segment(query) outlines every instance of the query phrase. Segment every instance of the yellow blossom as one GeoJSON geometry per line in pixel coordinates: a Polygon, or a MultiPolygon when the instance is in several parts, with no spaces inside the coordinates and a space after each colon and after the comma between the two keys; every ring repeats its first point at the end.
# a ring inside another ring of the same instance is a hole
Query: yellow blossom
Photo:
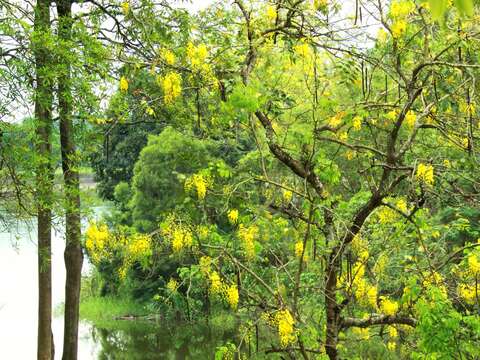
{"type": "Polygon", "coordinates": [[[407,25],[406,21],[404,20],[398,20],[391,25],[391,28],[392,34],[394,38],[398,38],[406,31],[407,25]]]}
{"type": "Polygon", "coordinates": [[[343,141],[349,140],[348,139],[348,134],[347,132],[343,132],[339,134],[339,139],[343,141]]]}
{"type": "Polygon", "coordinates": [[[356,335],[358,337],[363,340],[367,340],[370,338],[369,329],[367,328],[354,327],[352,330],[352,333],[356,335]]]}
{"type": "Polygon", "coordinates": [[[396,119],[398,114],[396,110],[392,110],[385,115],[385,116],[388,120],[392,120],[392,121],[396,119]]]}
{"type": "Polygon", "coordinates": [[[202,200],[205,198],[207,190],[210,184],[210,179],[205,176],[201,174],[194,174],[193,176],[188,179],[185,183],[185,189],[188,191],[192,189],[193,187],[196,190],[198,199],[202,200]]]}
{"type": "Polygon", "coordinates": [[[329,119],[328,124],[329,126],[334,128],[338,127],[341,123],[344,116],[345,116],[345,112],[341,111],[343,112],[339,112],[329,119]]]}
{"type": "Polygon", "coordinates": [[[293,194],[292,191],[291,191],[287,189],[283,189],[282,191],[282,195],[285,202],[290,202],[292,198],[293,194]]]}
{"type": "Polygon", "coordinates": [[[415,112],[412,110],[411,110],[407,112],[405,116],[405,120],[408,127],[413,128],[415,124],[417,118],[415,112]]]}
{"type": "Polygon", "coordinates": [[[295,243],[295,256],[299,258],[302,256],[304,250],[303,241],[300,240],[295,243]]]}
{"type": "Polygon", "coordinates": [[[125,16],[128,15],[130,9],[130,5],[128,1],[125,1],[121,3],[122,10],[125,16]]]}
{"type": "Polygon", "coordinates": [[[407,17],[410,13],[414,11],[415,7],[415,6],[413,2],[408,0],[396,0],[391,3],[390,11],[390,15],[394,18],[401,18],[403,19],[407,17]]]}
{"type": "Polygon", "coordinates": [[[380,298],[381,302],[380,303],[380,310],[386,315],[395,315],[397,312],[399,307],[398,303],[383,296],[381,297],[380,298]]]}
{"type": "Polygon", "coordinates": [[[392,341],[389,341],[387,344],[387,346],[388,350],[393,351],[396,349],[396,343],[392,341]]]}
{"type": "Polygon", "coordinates": [[[311,50],[308,44],[309,43],[303,42],[300,43],[294,46],[294,51],[296,55],[302,58],[308,58],[310,54],[311,50]]]}
{"type": "Polygon", "coordinates": [[[210,270],[211,262],[212,264],[212,259],[208,256],[202,256],[199,261],[199,263],[200,269],[203,274],[209,274],[210,270]]]}
{"type": "Polygon", "coordinates": [[[404,213],[408,213],[408,209],[407,202],[403,199],[399,199],[396,203],[396,205],[397,209],[398,209],[404,213]]]}
{"type": "MultiPolygon", "coordinates": [[[[463,298],[468,304],[473,305],[477,301],[477,292],[475,286],[470,285],[466,284],[460,284],[458,288],[458,292],[459,296],[463,298]]],[[[480,294],[478,294],[479,297],[480,295],[480,294]]]]}
{"type": "Polygon", "coordinates": [[[237,308],[239,300],[239,294],[238,289],[236,283],[232,285],[227,287],[225,291],[225,297],[227,302],[234,311],[237,308]]]}
{"type": "Polygon", "coordinates": [[[266,14],[267,18],[270,22],[272,22],[276,20],[277,14],[276,10],[273,6],[269,5],[268,5],[266,10],[266,14]]]}
{"type": "Polygon", "coordinates": [[[164,49],[162,52],[162,57],[167,64],[172,65],[175,63],[175,56],[172,51],[168,50],[169,49],[164,49]]]}
{"type": "Polygon", "coordinates": [[[428,185],[433,185],[434,181],[434,169],[432,165],[420,163],[417,167],[416,176],[418,180],[423,182],[428,185]]]}
{"type": "Polygon", "coordinates": [[[187,56],[191,64],[194,68],[199,68],[204,64],[206,59],[208,56],[208,50],[205,44],[200,44],[197,46],[190,42],[187,46],[187,56]]]}
{"type": "Polygon", "coordinates": [[[397,329],[393,326],[389,326],[388,329],[388,331],[390,338],[394,338],[398,337],[398,333],[397,329]]]}
{"type": "Polygon", "coordinates": [[[290,344],[295,340],[294,331],[294,320],[291,314],[288,309],[287,309],[276,312],[276,318],[278,325],[278,332],[281,346],[286,347],[290,344]]]}
{"type": "Polygon", "coordinates": [[[127,79],[123,76],[120,79],[120,89],[122,92],[126,92],[128,90],[129,84],[127,79]]]}
{"type": "Polygon", "coordinates": [[[245,227],[243,224],[240,224],[238,234],[239,238],[243,240],[243,245],[246,255],[247,259],[252,259],[255,255],[255,245],[254,240],[258,233],[258,227],[256,226],[245,227]]]}
{"type": "Polygon", "coordinates": [[[222,283],[221,279],[219,275],[216,271],[214,271],[209,274],[210,286],[210,293],[213,294],[218,294],[221,292],[222,288],[222,283]]]}
{"type": "Polygon", "coordinates": [[[467,260],[469,270],[472,274],[476,274],[480,272],[480,261],[479,261],[477,256],[473,253],[472,253],[468,255],[467,260]]]}
{"type": "Polygon", "coordinates": [[[166,104],[170,104],[180,95],[182,90],[181,83],[181,79],[180,75],[174,72],[170,72],[163,77],[164,78],[159,78],[159,82],[161,86],[164,93],[164,101],[166,104]]]}
{"type": "Polygon", "coordinates": [[[171,278],[167,284],[166,287],[169,291],[174,292],[176,292],[178,288],[178,283],[175,279],[171,278]]]}
{"type": "Polygon", "coordinates": [[[355,118],[354,116],[352,123],[353,129],[357,131],[361,130],[362,126],[362,118],[360,116],[356,116],[355,118]]]}
{"type": "Polygon", "coordinates": [[[238,219],[239,213],[237,209],[233,209],[229,211],[227,216],[229,221],[232,225],[236,224],[238,221],[238,219]]]}

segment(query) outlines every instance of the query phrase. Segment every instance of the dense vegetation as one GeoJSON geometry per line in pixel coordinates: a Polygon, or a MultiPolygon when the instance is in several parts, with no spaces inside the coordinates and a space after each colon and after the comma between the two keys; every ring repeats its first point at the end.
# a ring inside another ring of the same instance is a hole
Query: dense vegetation
{"type": "MultiPolygon", "coordinates": [[[[475,2],[402,0],[384,1],[295,1],[291,0],[215,2],[197,14],[169,4],[169,2],[133,1],[117,2],[87,1],[72,19],[72,40],[79,43],[77,56],[70,59],[72,115],[77,150],[67,155],[65,146],[49,151],[50,166],[63,156],[65,187],[48,196],[31,190],[41,185],[41,147],[37,147],[40,159],[17,158],[19,153],[28,154],[36,122],[2,123],[1,180],[14,185],[14,199],[5,198],[5,205],[22,214],[32,207],[68,215],[76,201],[68,167],[92,166],[99,195],[108,205],[107,215],[91,217],[81,244],[95,270],[88,282],[89,295],[106,299],[128,299],[165,322],[182,321],[201,324],[207,319],[234,319],[235,338],[217,346],[215,359],[251,358],[356,359],[475,359],[480,357],[480,223],[477,141],[480,135],[478,114],[479,10],[475,2]]],[[[7,71],[0,73],[8,79],[12,71],[27,77],[29,70],[6,56],[7,71]]],[[[16,36],[29,25],[6,21],[3,26],[16,36]]],[[[62,41],[49,44],[62,65],[62,41]]]]}

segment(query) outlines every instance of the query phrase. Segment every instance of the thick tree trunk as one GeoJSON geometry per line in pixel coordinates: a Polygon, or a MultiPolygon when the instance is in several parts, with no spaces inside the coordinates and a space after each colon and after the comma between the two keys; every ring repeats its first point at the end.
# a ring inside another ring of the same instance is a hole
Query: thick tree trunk
{"type": "MultiPolygon", "coordinates": [[[[66,220],[66,245],[64,256],[66,271],[65,298],[63,360],[77,360],[78,338],[79,306],[80,297],[81,273],[83,261],[83,256],[81,244],[80,189],[74,138],[74,132],[72,120],[72,102],[70,64],[71,55],[67,53],[61,57],[61,63],[58,80],[58,90],[60,125],[60,136],[63,174],[65,186],[66,220]]],[[[72,24],[71,10],[72,0],[58,0],[57,5],[59,20],[59,40],[63,45],[64,51],[68,52],[71,48],[70,44],[72,24]]]]}
{"type": "Polygon", "coordinates": [[[38,158],[36,166],[37,177],[36,182],[37,223],[38,235],[38,286],[39,290],[37,356],[38,360],[52,360],[54,353],[53,339],[51,327],[52,311],[51,254],[51,230],[53,179],[53,170],[51,164],[51,145],[50,140],[52,121],[51,117],[52,103],[52,94],[53,90],[49,76],[51,70],[48,49],[44,48],[45,41],[41,38],[50,33],[50,19],[49,10],[50,0],[38,0],[35,7],[35,15],[34,26],[35,36],[32,43],[35,57],[36,86],[35,91],[35,103],[36,137],[35,148],[38,158]]]}

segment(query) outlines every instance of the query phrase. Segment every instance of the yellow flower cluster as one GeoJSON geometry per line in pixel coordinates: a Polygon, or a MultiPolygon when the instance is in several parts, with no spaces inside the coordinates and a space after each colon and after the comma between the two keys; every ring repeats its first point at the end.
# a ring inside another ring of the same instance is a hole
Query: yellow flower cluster
{"type": "Polygon", "coordinates": [[[162,51],[162,57],[165,62],[169,65],[173,65],[175,62],[175,57],[174,53],[170,50],[169,49],[165,49],[163,50],[162,51]]]}
{"type": "Polygon", "coordinates": [[[398,311],[399,307],[398,303],[383,296],[381,296],[380,299],[381,300],[380,305],[380,310],[386,315],[395,315],[398,311]]]}
{"type": "MultiPolygon", "coordinates": [[[[236,310],[238,306],[239,298],[239,293],[238,288],[236,284],[228,285],[223,282],[220,276],[217,271],[210,271],[210,261],[207,270],[206,268],[209,284],[209,293],[212,295],[221,295],[231,308],[232,310],[236,310]]],[[[207,267],[206,263],[207,259],[205,259],[204,262],[203,267],[207,267]]],[[[210,258],[206,257],[209,260],[211,260],[210,258]]],[[[202,262],[203,257],[200,261],[202,262]]]]}
{"type": "Polygon", "coordinates": [[[407,17],[414,11],[415,7],[414,3],[410,0],[396,0],[391,3],[390,11],[390,15],[393,20],[391,27],[393,37],[398,38],[406,31],[407,25],[407,17]]]}
{"type": "Polygon", "coordinates": [[[366,282],[365,278],[360,278],[354,282],[356,287],[355,296],[357,300],[361,305],[366,307],[370,307],[374,309],[377,307],[377,287],[366,282]]]}
{"type": "Polygon", "coordinates": [[[361,130],[362,126],[362,118],[359,116],[355,116],[352,121],[352,125],[354,130],[357,131],[361,130]]]}
{"type": "Polygon", "coordinates": [[[171,246],[174,253],[178,253],[184,249],[193,246],[193,235],[189,227],[185,224],[180,223],[176,221],[174,216],[169,216],[166,221],[161,224],[161,234],[170,241],[171,246]]]}
{"type": "Polygon", "coordinates": [[[223,286],[222,281],[217,271],[213,271],[209,273],[210,290],[209,288],[209,290],[211,294],[220,294],[222,291],[223,286]]]}
{"type": "Polygon", "coordinates": [[[328,120],[328,124],[329,126],[334,128],[338,127],[341,123],[344,116],[345,116],[345,112],[341,111],[336,114],[328,120]]]}
{"type": "Polygon", "coordinates": [[[288,203],[289,202],[290,202],[293,196],[293,195],[292,191],[285,189],[283,189],[282,192],[282,196],[284,201],[288,203]]]}
{"type": "Polygon", "coordinates": [[[205,176],[201,174],[195,174],[186,180],[185,185],[185,189],[186,191],[190,191],[194,188],[196,190],[197,196],[199,200],[203,200],[205,198],[208,187],[211,185],[210,179],[205,176]]]}
{"type": "Polygon", "coordinates": [[[380,208],[380,209],[377,213],[378,218],[380,223],[383,224],[387,224],[392,222],[395,221],[397,215],[394,210],[388,207],[384,206],[380,208]]]}
{"type": "Polygon", "coordinates": [[[478,258],[475,253],[470,253],[467,258],[467,262],[469,271],[474,275],[480,273],[480,262],[478,259],[478,258]]]}
{"type": "Polygon", "coordinates": [[[277,13],[275,7],[268,5],[266,9],[266,16],[270,23],[275,21],[277,17],[277,13]]]}
{"type": "Polygon", "coordinates": [[[311,54],[311,50],[309,44],[303,41],[298,44],[294,46],[294,51],[297,56],[301,58],[307,59],[309,58],[311,54]]]}
{"type": "Polygon", "coordinates": [[[172,71],[165,75],[165,77],[158,77],[158,81],[163,91],[163,99],[166,104],[170,104],[174,102],[177,97],[179,97],[182,92],[182,79],[180,75],[172,71]]]}
{"type": "Polygon", "coordinates": [[[417,180],[421,181],[428,185],[433,185],[434,181],[434,169],[432,165],[420,163],[417,167],[416,176],[417,180]]]}
{"type": "Polygon", "coordinates": [[[398,20],[392,24],[391,29],[393,37],[398,38],[404,33],[405,33],[407,26],[407,22],[404,20],[398,20]]]}
{"type": "Polygon", "coordinates": [[[300,259],[303,253],[304,249],[303,241],[300,240],[295,243],[295,256],[300,259]]]}
{"type": "Polygon", "coordinates": [[[231,209],[228,213],[228,219],[231,224],[234,225],[238,222],[238,219],[239,213],[237,209],[231,209]]]}
{"type": "Polygon", "coordinates": [[[100,261],[102,257],[106,255],[106,248],[109,242],[110,234],[107,226],[104,224],[97,225],[97,222],[91,222],[85,233],[86,239],[85,245],[87,250],[92,258],[93,261],[96,262],[100,261]]]}
{"type": "Polygon", "coordinates": [[[151,248],[151,236],[144,234],[135,234],[129,239],[128,250],[128,256],[133,260],[138,260],[146,257],[150,255],[152,251],[151,248]]]}
{"type": "Polygon", "coordinates": [[[363,328],[355,327],[352,329],[352,333],[362,340],[368,340],[370,337],[369,329],[367,328],[363,328]]]}
{"type": "Polygon", "coordinates": [[[278,326],[278,332],[281,346],[286,347],[290,344],[295,340],[294,320],[291,314],[288,309],[287,309],[276,312],[276,318],[278,326]]]}
{"type": "MultiPolygon", "coordinates": [[[[458,288],[458,292],[459,296],[463,298],[465,302],[471,305],[475,304],[476,300],[477,302],[477,292],[476,287],[468,284],[460,284],[458,288]]],[[[480,295],[480,294],[478,294],[479,297],[480,295]]]]}
{"type": "Polygon", "coordinates": [[[176,98],[180,95],[182,90],[181,81],[181,76],[177,73],[173,72],[169,72],[163,77],[156,78],[163,91],[164,95],[164,100],[165,104],[169,104],[173,103],[176,98]]]}
{"type": "Polygon", "coordinates": [[[242,224],[241,223],[239,227],[238,234],[239,238],[243,241],[243,245],[246,255],[247,259],[252,259],[255,255],[255,238],[258,234],[258,227],[254,225],[247,227],[246,227],[242,224]]]}
{"type": "Polygon", "coordinates": [[[200,44],[197,46],[190,42],[187,46],[187,56],[189,60],[191,65],[195,68],[201,66],[205,61],[208,56],[208,52],[207,48],[205,44],[200,44]]]}
{"type": "Polygon", "coordinates": [[[396,0],[391,3],[390,11],[390,15],[394,18],[406,18],[410,13],[414,11],[415,7],[414,3],[412,1],[406,0],[396,0]]]}
{"type": "Polygon", "coordinates": [[[405,116],[405,121],[406,123],[409,128],[413,128],[416,122],[417,117],[414,111],[412,110],[411,110],[407,112],[405,116]]]}
{"type": "Polygon", "coordinates": [[[129,84],[127,79],[123,76],[120,79],[120,89],[122,92],[126,92],[128,90],[129,84]]]}
{"type": "Polygon", "coordinates": [[[178,283],[175,279],[171,278],[167,284],[166,287],[168,290],[172,292],[176,292],[178,288],[178,283]]]}
{"type": "Polygon", "coordinates": [[[128,1],[125,1],[121,3],[122,10],[125,16],[128,15],[130,9],[130,5],[128,1]]]}
{"type": "Polygon", "coordinates": [[[225,297],[227,302],[233,310],[236,310],[239,300],[239,294],[238,289],[236,284],[232,284],[234,285],[226,286],[225,289],[225,297]]]}

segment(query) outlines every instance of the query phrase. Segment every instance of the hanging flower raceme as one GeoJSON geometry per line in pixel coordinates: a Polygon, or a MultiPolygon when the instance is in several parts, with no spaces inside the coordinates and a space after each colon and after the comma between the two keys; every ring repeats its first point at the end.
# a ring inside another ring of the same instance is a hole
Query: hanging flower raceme
{"type": "Polygon", "coordinates": [[[176,98],[180,96],[182,90],[181,81],[181,76],[177,73],[173,72],[169,72],[163,77],[158,77],[157,80],[163,91],[164,95],[164,100],[165,104],[170,104],[174,102],[176,98]]]}
{"type": "Polygon", "coordinates": [[[247,259],[252,259],[255,255],[255,239],[258,234],[258,227],[254,225],[247,227],[246,227],[242,224],[241,223],[239,227],[238,234],[239,238],[242,240],[244,249],[246,254],[247,259]]]}
{"type": "Polygon", "coordinates": [[[193,235],[191,230],[186,223],[177,222],[174,215],[170,215],[160,226],[161,230],[161,234],[170,242],[172,249],[174,253],[178,253],[185,249],[190,248],[193,244],[193,235]]]}
{"type": "Polygon", "coordinates": [[[120,85],[119,87],[122,92],[126,92],[128,90],[129,84],[128,80],[123,76],[120,79],[120,85]]]}
{"type": "Polygon", "coordinates": [[[92,221],[86,231],[85,236],[86,237],[85,246],[93,261],[94,262],[98,262],[104,257],[108,254],[108,247],[109,243],[110,235],[108,228],[105,224],[98,224],[92,221]]]}
{"type": "Polygon", "coordinates": [[[228,219],[231,224],[234,225],[238,222],[238,219],[239,213],[237,209],[233,209],[229,211],[227,217],[228,215],[228,219]]]}
{"type": "Polygon", "coordinates": [[[195,174],[186,180],[185,185],[185,190],[188,191],[195,189],[199,200],[203,200],[206,196],[207,190],[212,184],[211,183],[211,178],[207,176],[200,173],[196,174],[195,174]]]}
{"type": "Polygon", "coordinates": [[[417,180],[421,181],[426,184],[431,186],[434,182],[434,169],[432,165],[420,163],[417,167],[416,176],[417,180]]]}
{"type": "Polygon", "coordinates": [[[227,302],[233,310],[236,310],[238,305],[239,299],[239,294],[238,289],[236,284],[232,284],[234,285],[226,286],[225,291],[225,298],[227,302]]]}
{"type": "Polygon", "coordinates": [[[294,320],[289,310],[285,309],[277,312],[276,314],[276,318],[278,325],[278,332],[281,346],[286,347],[290,344],[295,341],[294,320]]]}
{"type": "Polygon", "coordinates": [[[398,311],[399,306],[397,302],[391,300],[381,295],[380,300],[380,310],[386,315],[395,315],[398,311]]]}

